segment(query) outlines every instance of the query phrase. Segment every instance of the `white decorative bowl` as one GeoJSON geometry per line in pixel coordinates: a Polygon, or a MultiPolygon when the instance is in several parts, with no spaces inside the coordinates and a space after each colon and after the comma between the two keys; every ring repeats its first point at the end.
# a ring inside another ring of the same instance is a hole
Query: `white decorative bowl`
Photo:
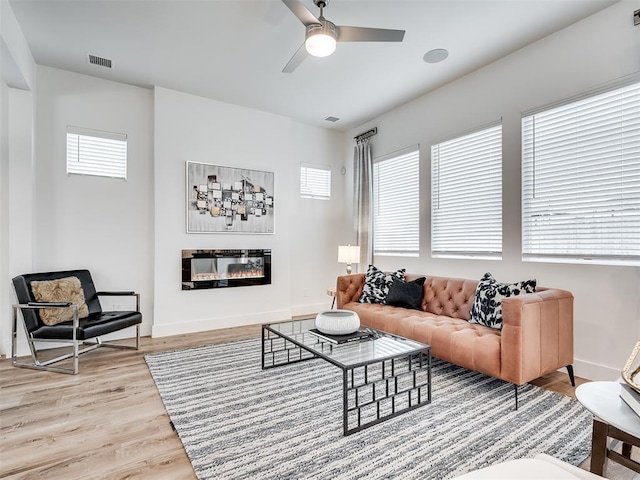
{"type": "Polygon", "coordinates": [[[315,322],[316,329],[323,333],[330,335],[346,335],[356,332],[360,326],[360,321],[358,316],[355,312],[348,310],[339,310],[329,310],[318,313],[315,322]]]}

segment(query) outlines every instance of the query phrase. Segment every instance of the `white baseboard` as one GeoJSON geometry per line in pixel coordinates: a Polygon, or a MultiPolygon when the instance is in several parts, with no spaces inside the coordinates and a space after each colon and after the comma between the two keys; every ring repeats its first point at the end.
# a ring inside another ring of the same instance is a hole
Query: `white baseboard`
{"type": "Polygon", "coordinates": [[[201,332],[226,328],[250,325],[280,321],[290,319],[292,315],[292,309],[285,309],[274,311],[257,313],[235,316],[196,320],[196,321],[181,322],[159,325],[152,325],[151,337],[160,337],[201,332]]]}
{"type": "MultiPolygon", "coordinates": [[[[574,363],[573,363],[575,375],[579,377],[594,381],[615,381],[621,376],[622,364],[619,369],[590,362],[584,360],[574,359],[574,363]]],[[[562,369],[565,373],[566,373],[566,369],[562,369]]]]}
{"type": "Polygon", "coordinates": [[[0,357],[3,358],[10,358],[11,354],[11,340],[9,339],[3,339],[0,345],[0,357]]]}

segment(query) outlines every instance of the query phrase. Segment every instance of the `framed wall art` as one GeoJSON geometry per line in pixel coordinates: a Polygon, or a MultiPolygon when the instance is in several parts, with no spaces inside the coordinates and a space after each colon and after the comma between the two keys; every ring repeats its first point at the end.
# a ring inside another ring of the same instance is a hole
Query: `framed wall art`
{"type": "Polygon", "coordinates": [[[186,221],[187,233],[245,233],[272,234],[274,230],[274,173],[193,162],[187,161],[186,166],[187,196],[186,221]]]}

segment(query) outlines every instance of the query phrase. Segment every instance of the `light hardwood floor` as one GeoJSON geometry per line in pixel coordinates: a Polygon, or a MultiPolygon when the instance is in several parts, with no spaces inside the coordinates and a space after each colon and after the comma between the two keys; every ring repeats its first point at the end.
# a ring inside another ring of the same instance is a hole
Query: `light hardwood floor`
{"type": "MultiPolygon", "coordinates": [[[[12,367],[9,359],[0,360],[0,478],[17,479],[139,479],[144,478],[181,480],[196,478],[179,439],[171,427],[164,407],[143,357],[147,353],[186,348],[260,336],[260,325],[160,338],[143,337],[139,351],[102,348],[80,357],[80,373],[76,376],[22,369],[12,367]]],[[[534,381],[538,386],[571,396],[575,393],[566,375],[556,372],[534,381]]],[[[580,384],[586,380],[576,379],[580,384]]]]}

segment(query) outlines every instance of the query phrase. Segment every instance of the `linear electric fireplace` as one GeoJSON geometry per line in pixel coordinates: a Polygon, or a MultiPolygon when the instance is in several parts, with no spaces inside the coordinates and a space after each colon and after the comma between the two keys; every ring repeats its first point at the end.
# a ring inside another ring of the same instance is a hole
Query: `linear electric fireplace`
{"type": "Polygon", "coordinates": [[[271,249],[247,249],[225,250],[219,249],[217,250],[182,250],[182,289],[187,290],[271,284],[271,249]]]}

